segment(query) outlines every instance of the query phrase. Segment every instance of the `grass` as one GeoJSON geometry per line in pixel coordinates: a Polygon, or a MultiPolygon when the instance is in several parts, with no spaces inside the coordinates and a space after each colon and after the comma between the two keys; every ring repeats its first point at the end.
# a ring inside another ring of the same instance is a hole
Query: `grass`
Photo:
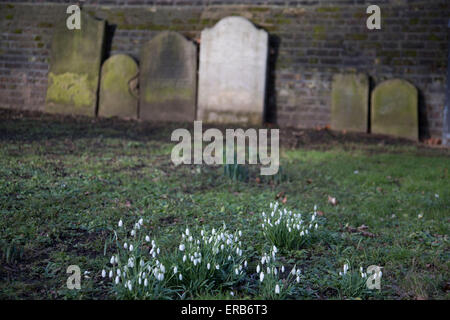
{"type": "MultiPolygon", "coordinates": [[[[450,190],[449,175],[450,159],[448,150],[426,148],[420,145],[397,142],[380,144],[379,137],[367,144],[364,140],[327,138],[296,148],[281,148],[281,161],[287,180],[276,183],[252,179],[248,181],[234,181],[225,176],[221,166],[174,166],[169,159],[173,144],[170,140],[172,130],[183,125],[162,125],[121,121],[55,117],[2,111],[0,120],[0,299],[98,299],[115,298],[99,274],[111,256],[111,233],[119,219],[130,225],[142,216],[148,222],[145,226],[161,248],[176,249],[180,242],[182,231],[188,227],[194,230],[200,226],[219,227],[225,222],[229,230],[238,229],[243,231],[242,241],[249,256],[249,268],[256,268],[258,253],[263,252],[267,243],[261,232],[261,211],[267,211],[270,201],[285,201],[287,207],[309,213],[316,204],[324,222],[315,245],[295,250],[285,250],[277,254],[287,265],[302,267],[303,289],[296,294],[298,299],[340,299],[340,291],[333,287],[335,275],[347,261],[356,268],[378,265],[383,267],[381,290],[373,293],[369,298],[388,299],[449,299],[449,254],[450,190]],[[83,280],[79,291],[66,289],[66,270],[69,265],[79,265],[82,271],[91,271],[83,280]],[[333,205],[328,202],[328,196],[335,197],[339,204],[333,205]]],[[[234,297],[245,299],[259,297],[236,288],[234,297]]],[[[206,292],[193,298],[212,298],[206,292]]],[[[229,297],[227,292],[221,292],[219,296],[229,297]]],[[[311,136],[325,134],[312,131],[311,136]]]]}

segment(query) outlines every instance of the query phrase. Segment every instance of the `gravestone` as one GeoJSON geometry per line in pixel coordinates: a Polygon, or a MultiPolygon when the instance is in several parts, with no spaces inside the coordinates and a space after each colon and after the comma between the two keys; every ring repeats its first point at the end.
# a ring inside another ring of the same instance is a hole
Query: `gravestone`
{"type": "Polygon", "coordinates": [[[45,110],[50,113],[55,113],[81,115],[96,116],[96,110],[100,68],[104,44],[105,22],[94,19],[84,12],[81,12],[81,29],[68,30],[65,21],[61,21],[53,37],[51,48],[50,66],[48,78],[48,84],[45,110]]]}
{"type": "Polygon", "coordinates": [[[138,100],[132,91],[131,84],[138,74],[138,67],[135,61],[129,56],[122,54],[117,54],[106,60],[103,64],[101,72],[101,79],[99,99],[99,106],[98,115],[102,117],[110,117],[115,116],[123,118],[131,118],[136,119],[138,115],[138,100]]]}
{"type": "Polygon", "coordinates": [[[331,128],[335,130],[345,130],[357,132],[367,132],[368,122],[369,87],[368,75],[363,74],[337,74],[333,77],[332,88],[331,126],[331,128]]]}
{"type": "Polygon", "coordinates": [[[262,124],[264,111],[266,76],[268,47],[268,35],[266,31],[258,29],[245,18],[232,16],[222,19],[213,28],[203,30],[201,34],[198,105],[198,119],[208,122],[228,123],[262,124]]]}
{"type": "Polygon", "coordinates": [[[197,49],[194,43],[188,40],[181,35],[175,32],[162,32],[142,47],[140,58],[140,105],[139,118],[144,120],[165,121],[191,121],[195,120],[195,116],[197,65],[197,49]]]}
{"type": "Polygon", "coordinates": [[[416,88],[407,81],[399,79],[393,79],[382,82],[376,87],[372,93],[371,102],[371,132],[374,133],[390,135],[400,137],[417,140],[418,138],[418,93],[416,88]]]}

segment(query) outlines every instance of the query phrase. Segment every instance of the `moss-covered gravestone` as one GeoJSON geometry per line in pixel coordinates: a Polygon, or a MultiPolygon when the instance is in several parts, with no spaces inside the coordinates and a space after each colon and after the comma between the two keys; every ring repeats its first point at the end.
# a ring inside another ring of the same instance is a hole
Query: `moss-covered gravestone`
{"type": "Polygon", "coordinates": [[[54,113],[95,116],[96,111],[100,69],[104,42],[105,22],[97,20],[82,12],[81,15],[81,29],[68,30],[65,21],[58,22],[59,28],[55,31],[52,42],[46,101],[45,111],[54,113]]]}
{"type": "Polygon", "coordinates": [[[101,78],[98,115],[102,117],[110,117],[115,116],[123,118],[131,118],[136,119],[138,115],[138,99],[132,91],[131,85],[138,74],[138,67],[135,61],[129,56],[123,54],[119,54],[111,57],[103,63],[101,74],[101,78]]]}
{"type": "Polygon", "coordinates": [[[418,93],[416,88],[407,81],[399,79],[393,79],[382,82],[376,87],[372,93],[371,102],[371,133],[384,134],[418,140],[418,93]]]}
{"type": "Polygon", "coordinates": [[[331,128],[335,130],[345,130],[359,132],[367,132],[368,120],[369,86],[368,76],[364,74],[337,74],[333,77],[332,88],[331,126],[331,128]]]}
{"type": "Polygon", "coordinates": [[[196,87],[197,53],[197,49],[194,43],[186,39],[181,35],[175,32],[162,32],[144,45],[141,51],[140,60],[140,77],[139,75],[140,97],[139,118],[144,120],[167,121],[195,121],[196,87]]]}

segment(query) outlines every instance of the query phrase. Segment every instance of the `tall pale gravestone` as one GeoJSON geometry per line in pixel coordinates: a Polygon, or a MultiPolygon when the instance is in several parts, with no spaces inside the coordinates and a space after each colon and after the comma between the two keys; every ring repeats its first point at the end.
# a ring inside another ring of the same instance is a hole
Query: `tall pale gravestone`
{"type": "Polygon", "coordinates": [[[127,118],[136,119],[138,115],[138,100],[132,91],[131,85],[138,74],[138,67],[135,61],[129,56],[123,54],[119,54],[111,57],[104,62],[101,71],[101,79],[99,99],[99,106],[98,115],[102,117],[111,117],[116,116],[122,118],[127,118]]]}
{"type": "Polygon", "coordinates": [[[268,34],[263,30],[258,29],[245,18],[232,16],[222,19],[212,28],[203,30],[201,34],[198,104],[198,119],[208,122],[223,123],[233,123],[262,124],[264,111],[266,76],[268,48],[268,34]]]}
{"type": "Polygon", "coordinates": [[[165,121],[195,121],[196,88],[197,72],[197,49],[194,43],[188,40],[181,35],[175,32],[162,32],[142,47],[140,58],[140,95],[139,118],[144,120],[165,121]]]}
{"type": "Polygon", "coordinates": [[[105,22],[97,20],[82,11],[81,16],[81,29],[68,30],[65,21],[61,21],[53,37],[51,48],[50,67],[48,77],[48,85],[46,97],[46,105],[45,110],[50,113],[96,116],[97,99],[101,61],[103,52],[105,27],[105,22]]]}
{"type": "Polygon", "coordinates": [[[364,74],[337,74],[333,77],[332,88],[331,124],[331,128],[335,130],[345,130],[357,132],[367,132],[368,122],[369,87],[368,76],[364,74]]]}
{"type": "Polygon", "coordinates": [[[416,140],[418,139],[418,93],[416,88],[410,83],[404,80],[398,79],[393,79],[382,82],[376,87],[372,93],[371,102],[371,129],[372,133],[384,134],[416,140]]]}

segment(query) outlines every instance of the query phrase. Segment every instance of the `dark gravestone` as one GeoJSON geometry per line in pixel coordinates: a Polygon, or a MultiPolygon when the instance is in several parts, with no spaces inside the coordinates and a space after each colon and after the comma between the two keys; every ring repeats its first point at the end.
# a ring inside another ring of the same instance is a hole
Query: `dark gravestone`
{"type": "Polygon", "coordinates": [[[81,115],[95,116],[96,112],[100,68],[103,50],[104,40],[105,22],[96,20],[83,12],[81,14],[81,29],[68,30],[65,21],[60,23],[60,27],[55,32],[52,42],[49,75],[45,110],[50,113],[55,113],[81,115]]]}
{"type": "Polygon", "coordinates": [[[197,55],[197,50],[195,44],[185,38],[181,35],[175,32],[162,32],[142,47],[140,58],[140,105],[139,118],[145,120],[168,121],[195,121],[196,85],[197,55]]]}
{"type": "Polygon", "coordinates": [[[136,119],[138,114],[138,99],[132,91],[131,85],[132,85],[138,74],[138,67],[136,63],[130,56],[119,54],[111,57],[105,61],[102,67],[99,101],[99,108],[98,115],[102,117],[110,117],[115,116],[123,118],[129,118],[136,119]]]}
{"type": "Polygon", "coordinates": [[[367,132],[368,120],[369,88],[369,83],[367,75],[363,74],[338,74],[333,77],[332,88],[331,128],[335,130],[345,130],[359,132],[367,132]]]}
{"type": "Polygon", "coordinates": [[[411,139],[418,140],[418,93],[416,88],[407,81],[399,79],[393,79],[382,82],[376,87],[372,93],[371,102],[371,133],[384,134],[411,139]]]}

